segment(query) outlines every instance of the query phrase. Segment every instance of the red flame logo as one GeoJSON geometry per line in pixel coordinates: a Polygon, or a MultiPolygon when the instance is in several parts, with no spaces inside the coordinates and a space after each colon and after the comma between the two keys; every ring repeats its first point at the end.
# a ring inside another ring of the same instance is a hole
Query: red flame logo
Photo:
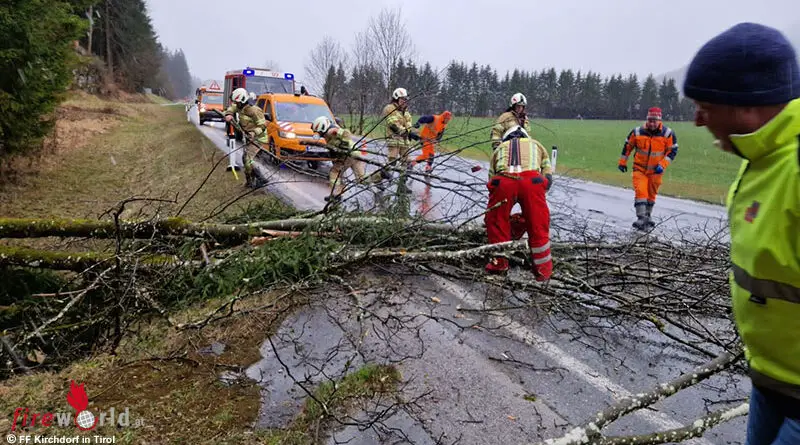
{"type": "Polygon", "coordinates": [[[71,380],[70,389],[67,395],[67,402],[76,410],[75,423],[78,428],[85,431],[92,429],[96,426],[97,420],[92,413],[85,410],[88,406],[88,397],[84,389],[84,383],[78,385],[73,381],[71,380]]]}
{"type": "Polygon", "coordinates": [[[88,406],[88,397],[84,389],[84,383],[79,384],[81,385],[76,385],[74,381],[71,381],[70,390],[67,396],[67,400],[70,405],[78,412],[85,410],[88,406]]]}

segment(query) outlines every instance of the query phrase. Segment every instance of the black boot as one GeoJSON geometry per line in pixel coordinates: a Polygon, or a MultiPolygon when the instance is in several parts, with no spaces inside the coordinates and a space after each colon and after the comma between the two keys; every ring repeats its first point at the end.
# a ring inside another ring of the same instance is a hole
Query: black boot
{"type": "Polygon", "coordinates": [[[637,220],[631,225],[635,228],[639,230],[645,230],[647,225],[648,218],[647,217],[647,210],[646,203],[642,202],[638,202],[640,203],[635,203],[635,207],[637,218],[637,220]]]}
{"type": "Polygon", "coordinates": [[[651,217],[652,211],[654,204],[654,202],[648,202],[646,206],[645,219],[645,229],[651,229],[655,227],[655,224],[651,217]]]}

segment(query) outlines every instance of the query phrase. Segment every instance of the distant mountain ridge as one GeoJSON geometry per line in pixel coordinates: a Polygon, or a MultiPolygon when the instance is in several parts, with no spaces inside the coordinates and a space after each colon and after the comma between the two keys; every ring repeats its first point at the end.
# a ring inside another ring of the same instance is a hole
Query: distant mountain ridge
{"type": "MultiPolygon", "coordinates": [[[[659,85],[665,78],[671,78],[675,79],[676,84],[682,97],[682,87],[688,67],[688,64],[682,67],[656,76],[654,76],[659,85]]],[[[793,45],[800,58],[800,21],[787,29],[783,30],[784,33],[793,45]]]]}

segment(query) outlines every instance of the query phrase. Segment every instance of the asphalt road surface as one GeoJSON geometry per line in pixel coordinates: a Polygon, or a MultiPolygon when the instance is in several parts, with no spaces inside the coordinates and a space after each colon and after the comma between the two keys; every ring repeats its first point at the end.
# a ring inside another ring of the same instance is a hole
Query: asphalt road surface
{"type": "MultiPolygon", "coordinates": [[[[433,221],[457,223],[476,218],[485,210],[488,194],[486,187],[488,163],[445,155],[437,158],[431,178],[426,178],[419,164],[411,175],[410,186],[413,192],[410,200],[411,214],[421,214],[433,221]],[[471,172],[474,166],[482,167],[478,172],[471,172]]],[[[631,223],[636,219],[633,204],[633,190],[621,188],[555,175],[554,185],[548,194],[548,201],[554,221],[560,218],[583,221],[593,229],[621,233],[633,233],[631,223]]],[[[270,183],[268,189],[301,210],[320,210],[327,204],[325,198],[330,192],[327,180],[330,163],[324,161],[317,170],[312,170],[303,162],[279,166],[269,163],[269,156],[265,156],[259,164],[259,170],[270,183]]],[[[725,230],[727,216],[724,207],[664,196],[659,196],[652,215],[658,225],[652,234],[664,238],[695,236],[702,237],[725,230]]],[[[350,208],[369,209],[386,205],[387,196],[394,195],[395,185],[381,192],[374,186],[350,185],[346,193],[345,205],[350,208]]],[[[206,122],[201,128],[202,132],[224,152],[228,151],[222,123],[206,122]]],[[[368,141],[368,152],[382,152],[381,142],[368,141]]],[[[381,156],[369,154],[368,158],[379,162],[383,160],[381,156]]],[[[367,174],[373,172],[378,167],[367,164],[367,174]]],[[[189,112],[190,119],[197,124],[196,113],[189,112]]],[[[352,173],[348,173],[348,179],[353,179],[352,173]]]]}
{"type": "MultiPolygon", "coordinates": [[[[331,296],[292,314],[262,350],[263,359],[246,371],[248,376],[260,381],[265,391],[258,423],[265,428],[285,425],[298,410],[305,395],[297,382],[318,383],[356,369],[364,363],[396,363],[409,386],[403,387],[402,400],[376,400],[353,416],[363,422],[384,414],[364,432],[355,426],[335,425],[327,443],[512,444],[535,443],[543,439],[558,437],[575,426],[584,424],[607,405],[623,397],[644,392],[708,361],[695,352],[682,348],[656,332],[631,323],[600,322],[589,328],[566,316],[538,313],[532,310],[486,310],[520,303],[518,294],[502,294],[483,285],[398,268],[394,270],[360,271],[349,278],[371,292],[356,297],[331,291],[331,296]]],[[[485,209],[487,164],[474,174],[471,169],[477,162],[454,157],[439,160],[429,181],[421,175],[412,184],[411,210],[435,221],[463,222],[474,218],[485,209]]],[[[749,380],[726,372],[612,424],[604,432],[610,435],[642,434],[690,425],[696,418],[748,396],[749,380]]],[[[630,233],[634,216],[632,191],[558,176],[548,196],[555,218],[582,219],[594,230],[630,233]]],[[[328,165],[321,165],[317,171],[258,162],[258,169],[269,182],[268,189],[301,209],[318,210],[326,206],[328,165]]],[[[654,215],[659,236],[669,237],[677,233],[699,236],[724,229],[726,215],[722,207],[659,196],[654,215]]],[[[739,418],[711,430],[702,438],[685,442],[693,444],[743,444],[746,418],[739,418]]],[[[381,192],[372,187],[355,186],[347,192],[346,206],[364,209],[381,205],[392,190],[381,192]]],[[[220,124],[206,123],[200,130],[225,153],[227,143],[220,124]]],[[[370,144],[370,150],[380,151],[380,144],[370,144]]]]}

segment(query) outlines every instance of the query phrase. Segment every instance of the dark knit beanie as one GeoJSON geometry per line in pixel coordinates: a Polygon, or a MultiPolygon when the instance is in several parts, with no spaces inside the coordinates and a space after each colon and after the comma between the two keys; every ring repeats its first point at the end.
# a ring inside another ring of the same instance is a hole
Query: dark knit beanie
{"type": "Polygon", "coordinates": [[[786,103],[800,96],[800,71],[795,50],[792,45],[781,32],[773,28],[753,23],[740,23],[718,35],[703,45],[690,63],[683,86],[684,95],[698,101],[739,106],[754,106],[786,103]]]}

